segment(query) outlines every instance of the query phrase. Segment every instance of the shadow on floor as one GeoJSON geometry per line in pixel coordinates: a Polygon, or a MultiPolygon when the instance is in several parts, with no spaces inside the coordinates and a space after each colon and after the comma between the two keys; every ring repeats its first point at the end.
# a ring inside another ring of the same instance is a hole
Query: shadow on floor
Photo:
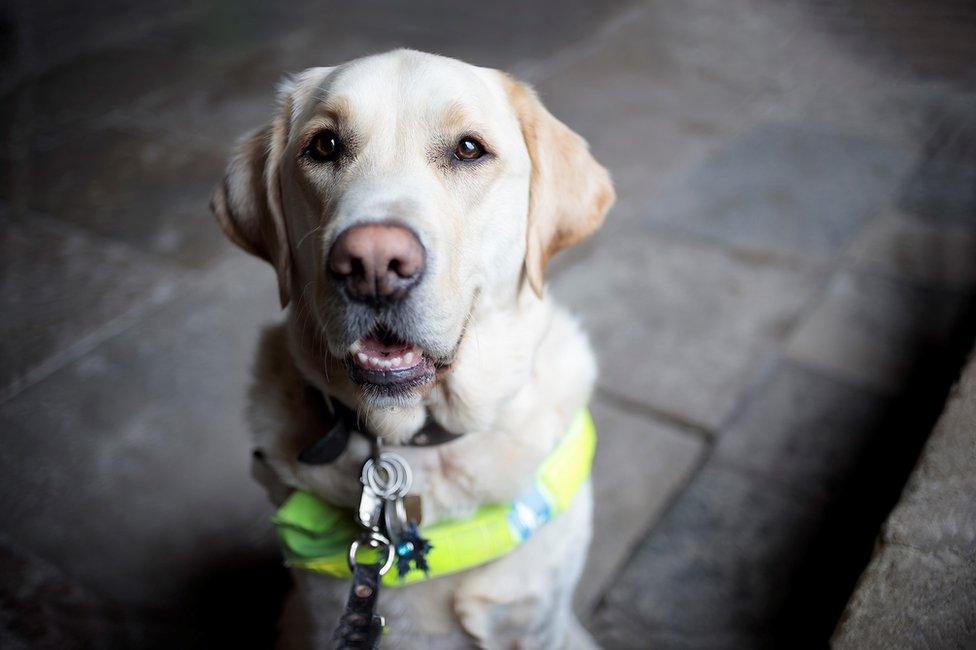
{"type": "MultiPolygon", "coordinates": [[[[183,607],[186,615],[178,634],[183,638],[177,647],[222,648],[273,648],[275,643],[278,620],[285,597],[292,585],[291,578],[278,556],[218,562],[210,566],[187,585],[183,607]]],[[[175,647],[170,639],[149,639],[143,645],[154,647],[175,647]]]]}

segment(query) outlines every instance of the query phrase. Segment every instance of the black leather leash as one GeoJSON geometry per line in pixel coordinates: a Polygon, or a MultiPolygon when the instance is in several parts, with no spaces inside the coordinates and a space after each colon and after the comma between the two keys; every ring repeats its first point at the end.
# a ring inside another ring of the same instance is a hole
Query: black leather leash
{"type": "Polygon", "coordinates": [[[381,564],[357,564],[353,572],[353,581],[349,594],[345,611],[333,636],[333,641],[336,649],[365,650],[372,650],[378,647],[385,624],[384,618],[375,613],[376,604],[379,590],[381,564]]]}

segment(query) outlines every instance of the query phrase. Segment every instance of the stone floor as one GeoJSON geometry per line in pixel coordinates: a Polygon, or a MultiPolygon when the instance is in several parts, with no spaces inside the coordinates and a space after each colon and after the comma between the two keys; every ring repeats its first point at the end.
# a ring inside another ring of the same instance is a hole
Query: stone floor
{"type": "Polygon", "coordinates": [[[4,647],[181,646],[268,642],[287,579],[279,568],[264,496],[248,476],[249,448],[240,410],[258,328],[278,318],[273,273],[223,240],[205,206],[235,137],[269,117],[274,84],[281,74],[404,45],[504,68],[534,83],[551,110],[585,136],[614,176],[621,200],[598,236],[556,260],[552,283],[556,295],[581,315],[600,354],[603,374],[593,411],[602,434],[596,468],[597,536],[576,606],[606,647],[753,647],[826,644],[940,408],[976,326],[976,10],[964,0],[589,2],[410,3],[407,13],[389,3],[115,2],[104,6],[13,0],[0,9],[0,479],[0,644],[4,647]]]}

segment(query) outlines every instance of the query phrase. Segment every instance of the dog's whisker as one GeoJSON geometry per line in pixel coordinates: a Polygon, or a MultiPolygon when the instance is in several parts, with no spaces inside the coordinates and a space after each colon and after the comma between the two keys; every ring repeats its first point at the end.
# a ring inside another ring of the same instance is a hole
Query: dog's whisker
{"type": "Polygon", "coordinates": [[[320,225],[311,230],[305,235],[301,238],[296,246],[296,249],[300,249],[306,239],[323,229],[324,225],[320,225]]]}

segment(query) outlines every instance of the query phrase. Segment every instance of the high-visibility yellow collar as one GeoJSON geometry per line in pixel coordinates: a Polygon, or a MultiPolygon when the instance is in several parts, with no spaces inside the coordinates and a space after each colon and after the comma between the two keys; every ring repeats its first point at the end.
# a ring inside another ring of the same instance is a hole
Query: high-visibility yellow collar
{"type": "MultiPolygon", "coordinates": [[[[427,559],[429,570],[427,574],[415,568],[402,577],[392,571],[383,577],[386,586],[397,586],[466,570],[498,558],[515,549],[536,530],[569,507],[579,490],[589,477],[596,443],[596,431],[588,410],[583,409],[575,417],[568,432],[538,467],[533,485],[510,503],[481,506],[470,519],[445,521],[421,528],[420,534],[432,544],[427,559]]],[[[338,577],[349,577],[351,573],[347,563],[347,554],[350,544],[361,531],[351,511],[330,505],[308,492],[295,491],[272,518],[284,547],[286,563],[290,566],[338,577]]]]}

